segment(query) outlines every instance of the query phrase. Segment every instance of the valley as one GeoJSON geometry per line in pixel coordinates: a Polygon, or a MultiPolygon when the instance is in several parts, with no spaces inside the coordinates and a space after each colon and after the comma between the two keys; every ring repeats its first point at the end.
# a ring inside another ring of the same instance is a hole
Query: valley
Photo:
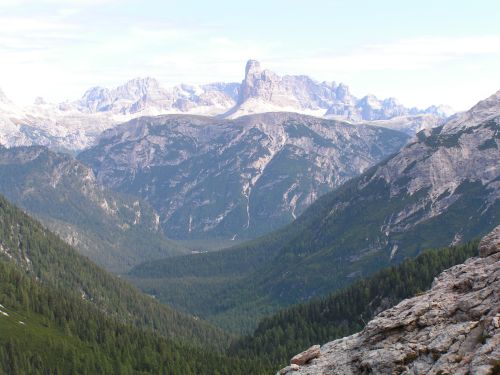
{"type": "Polygon", "coordinates": [[[417,255],[423,250],[466,241],[485,234],[496,226],[500,217],[498,193],[499,92],[479,103],[468,112],[433,130],[421,132],[396,154],[319,199],[291,224],[260,238],[220,252],[177,257],[163,261],[147,262],[132,269],[129,275],[130,280],[148,293],[155,295],[163,302],[200,316],[227,329],[251,332],[259,319],[285,306],[327,294],[351,283],[361,276],[367,276],[380,269],[417,255]]]}

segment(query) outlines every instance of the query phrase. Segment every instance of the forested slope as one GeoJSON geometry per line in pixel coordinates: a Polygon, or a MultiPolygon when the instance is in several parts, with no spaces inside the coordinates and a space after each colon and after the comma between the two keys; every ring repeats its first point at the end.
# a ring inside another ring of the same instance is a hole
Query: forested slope
{"type": "Polygon", "coordinates": [[[434,278],[444,270],[452,266],[463,262],[468,258],[477,254],[478,241],[473,241],[463,245],[427,251],[413,259],[409,259],[400,264],[378,272],[370,277],[361,279],[350,286],[327,297],[290,307],[262,320],[253,334],[235,342],[230,351],[234,355],[265,358],[284,367],[293,355],[315,344],[321,344],[360,331],[368,321],[380,312],[396,304],[402,300],[413,296],[430,288],[434,278]]]}
{"type": "Polygon", "coordinates": [[[230,337],[219,330],[191,316],[183,314],[160,304],[152,298],[141,293],[126,282],[106,272],[81,255],[55,235],[47,230],[43,226],[16,207],[7,202],[4,198],[0,197],[0,257],[16,265],[30,276],[35,278],[48,287],[71,296],[76,296],[93,305],[108,316],[121,322],[156,332],[162,336],[197,345],[224,348],[229,344],[230,337]]]}

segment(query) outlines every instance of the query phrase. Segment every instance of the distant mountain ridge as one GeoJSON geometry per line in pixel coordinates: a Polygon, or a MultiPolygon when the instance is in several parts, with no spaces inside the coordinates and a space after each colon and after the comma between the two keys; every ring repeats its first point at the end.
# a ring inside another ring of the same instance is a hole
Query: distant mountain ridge
{"type": "Polygon", "coordinates": [[[348,86],[342,83],[330,82],[318,82],[307,76],[294,76],[288,75],[280,76],[269,70],[262,69],[260,63],[255,60],[249,60],[246,66],[244,79],[240,87],[238,101],[235,106],[225,116],[236,117],[247,114],[276,111],[283,111],[303,113],[317,116],[336,117],[356,122],[365,121],[385,120],[403,116],[420,115],[428,114],[444,118],[452,114],[452,110],[444,106],[432,106],[424,110],[413,108],[407,108],[400,104],[396,98],[389,98],[380,100],[372,94],[359,99],[350,93],[348,86]]]}
{"type": "Polygon", "coordinates": [[[167,114],[191,114],[232,118],[250,114],[270,112],[294,112],[323,117],[332,117],[355,122],[394,120],[391,124],[383,123],[379,125],[393,127],[411,134],[420,129],[437,125],[453,111],[444,106],[432,106],[424,110],[403,107],[395,98],[380,100],[371,94],[359,99],[353,96],[346,85],[333,82],[318,82],[306,76],[280,76],[269,70],[263,70],[257,61],[249,60],[246,67],[244,80],[240,83],[214,83],[202,85],[191,85],[183,84],[169,88],[164,87],[154,78],[136,78],[113,89],[94,87],[86,91],[81,99],[57,104],[46,103],[42,98],[37,98],[34,104],[26,107],[17,106],[0,93],[0,144],[7,146],[45,145],[52,148],[74,151],[81,150],[93,144],[100,133],[109,128],[137,117],[167,114]]]}

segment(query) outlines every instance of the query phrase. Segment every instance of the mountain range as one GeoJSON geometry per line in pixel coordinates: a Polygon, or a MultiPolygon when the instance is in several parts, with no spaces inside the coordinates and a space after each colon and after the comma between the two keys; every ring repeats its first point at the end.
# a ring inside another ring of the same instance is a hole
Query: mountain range
{"type": "Polygon", "coordinates": [[[294,112],[323,117],[333,117],[357,123],[379,121],[381,125],[399,129],[411,134],[422,128],[435,126],[452,113],[451,109],[445,106],[432,106],[424,110],[404,107],[394,98],[380,100],[371,94],[359,99],[350,93],[348,86],[331,82],[318,82],[306,76],[280,76],[269,70],[262,70],[258,61],[250,60],[246,66],[244,80],[240,83],[214,83],[203,85],[191,85],[183,84],[170,88],[163,88],[155,78],[137,78],[113,89],[94,87],[86,91],[81,99],[57,104],[46,103],[42,98],[37,98],[33,104],[28,106],[16,106],[0,91],[0,144],[8,146],[46,145],[56,150],[77,151],[92,145],[101,132],[116,125],[137,117],[165,114],[193,114],[233,118],[250,114],[280,111],[294,112]]]}
{"type": "Polygon", "coordinates": [[[291,224],[266,236],[233,248],[214,253],[177,257],[163,261],[148,262],[133,269],[130,274],[131,279],[144,290],[157,296],[165,302],[204,317],[227,328],[252,329],[257,319],[281,307],[328,293],[350,283],[357,278],[414,256],[425,249],[455,244],[485,234],[499,224],[500,212],[500,166],[498,159],[500,144],[500,91],[464,113],[453,117],[441,127],[422,131],[397,153],[318,199],[291,224]]]}
{"type": "Polygon", "coordinates": [[[465,112],[453,114],[446,107],[407,108],[393,98],[355,97],[343,83],[316,81],[306,76],[280,76],[250,59],[242,82],[163,87],[153,78],[135,79],[113,89],[91,87],[80,100],[51,104],[38,97],[31,106],[18,107],[0,90],[0,359],[0,374],[59,374],[266,374],[288,363],[290,356],[314,344],[345,337],[322,346],[315,345],[295,356],[279,374],[362,373],[497,373],[500,368],[499,337],[498,262],[500,251],[500,90],[465,112]],[[210,245],[232,243],[231,247],[208,252],[210,245]],[[183,245],[197,243],[196,252],[183,245]]]}
{"type": "Polygon", "coordinates": [[[110,189],[137,196],[149,202],[160,214],[160,224],[169,237],[178,239],[197,238],[222,238],[237,239],[254,237],[288,223],[297,217],[317,198],[400,149],[408,139],[402,132],[371,126],[357,126],[334,120],[323,119],[292,113],[266,113],[230,120],[184,115],[173,115],[139,118],[104,132],[95,146],[87,149],[78,155],[79,160],[92,168],[99,182],[110,189]]]}

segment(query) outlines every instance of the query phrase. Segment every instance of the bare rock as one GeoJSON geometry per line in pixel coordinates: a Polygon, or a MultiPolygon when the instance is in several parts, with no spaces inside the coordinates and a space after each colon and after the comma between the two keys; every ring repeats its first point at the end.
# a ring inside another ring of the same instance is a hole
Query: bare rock
{"type": "Polygon", "coordinates": [[[495,253],[500,252],[500,224],[489,234],[482,239],[479,246],[479,255],[482,257],[486,257],[495,253]]]}
{"type": "Polygon", "coordinates": [[[279,371],[278,372],[276,375],[284,375],[291,372],[296,371],[298,371],[300,367],[296,364],[292,364],[290,365],[285,367],[279,371]]]}
{"type": "MultiPolygon", "coordinates": [[[[500,277],[499,226],[494,231],[481,241],[482,257],[471,258],[464,263],[450,268],[437,277],[431,289],[426,293],[404,301],[380,314],[367,324],[364,330],[354,335],[330,342],[321,347],[321,357],[300,367],[295,374],[303,375],[406,374],[491,374],[494,366],[500,362],[500,277]]],[[[295,357],[305,358],[304,353],[311,351],[314,347],[295,357]]]]}
{"type": "Polygon", "coordinates": [[[314,345],[305,351],[294,356],[291,360],[291,364],[302,365],[310,361],[311,360],[320,356],[320,345],[314,345]]]}

